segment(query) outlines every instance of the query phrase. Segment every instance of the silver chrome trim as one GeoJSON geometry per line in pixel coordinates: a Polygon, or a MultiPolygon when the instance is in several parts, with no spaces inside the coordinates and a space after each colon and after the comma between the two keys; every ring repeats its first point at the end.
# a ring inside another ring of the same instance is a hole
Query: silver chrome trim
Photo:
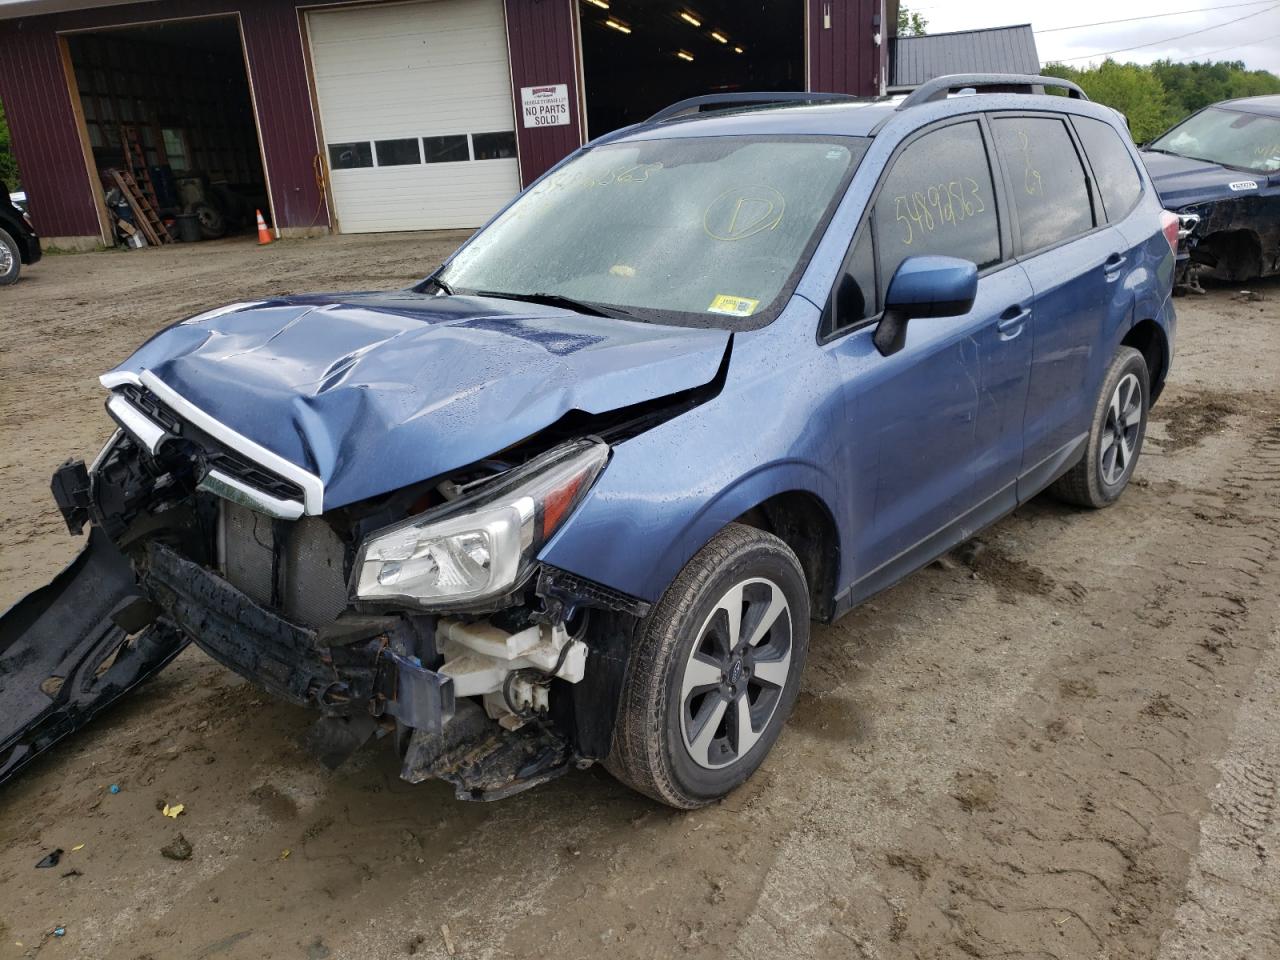
{"type": "Polygon", "coordinates": [[[324,485],[320,478],[242,435],[193,404],[166,384],[148,369],[139,375],[126,371],[114,371],[100,376],[100,383],[109,390],[127,383],[148,388],[180,416],[201,430],[265,468],[299,485],[304,493],[304,513],[317,516],[323,512],[324,485]]]}
{"type": "Polygon", "coordinates": [[[106,404],[108,410],[122,427],[146,447],[148,451],[154,454],[169,434],[120,395],[113,395],[106,404]]]}
{"type": "Polygon", "coordinates": [[[112,390],[119,386],[126,384],[141,385],[141,382],[138,376],[128,371],[111,371],[100,376],[99,381],[102,386],[108,390],[112,390]]]}
{"type": "MultiPolygon", "coordinates": [[[[215,469],[210,469],[196,486],[200,489],[278,519],[295,520],[303,515],[304,509],[301,503],[291,500],[281,500],[243,483],[233,477],[215,469]]],[[[219,528],[220,548],[225,550],[225,530],[219,528]]]]}

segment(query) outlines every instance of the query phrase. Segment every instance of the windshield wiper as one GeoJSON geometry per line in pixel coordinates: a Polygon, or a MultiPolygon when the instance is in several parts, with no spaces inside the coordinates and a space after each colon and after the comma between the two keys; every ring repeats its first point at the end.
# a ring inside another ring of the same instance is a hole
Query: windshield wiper
{"type": "Polygon", "coordinates": [[[594,316],[613,318],[621,317],[632,318],[632,314],[617,307],[605,307],[559,294],[546,292],[518,293],[495,291],[475,291],[475,296],[488,297],[534,303],[569,309],[581,313],[594,316]]]}
{"type": "Polygon", "coordinates": [[[442,293],[448,296],[452,296],[454,292],[452,288],[448,283],[437,277],[432,277],[427,281],[442,293]]]}

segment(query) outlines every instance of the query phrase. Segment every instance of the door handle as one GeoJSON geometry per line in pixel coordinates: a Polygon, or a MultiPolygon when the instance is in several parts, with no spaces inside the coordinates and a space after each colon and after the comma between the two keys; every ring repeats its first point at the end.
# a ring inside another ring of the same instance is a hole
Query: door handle
{"type": "Polygon", "coordinates": [[[1020,334],[1024,325],[1031,313],[1030,308],[1019,305],[1012,305],[1003,312],[997,321],[996,326],[1002,340],[1012,339],[1020,334]]]}
{"type": "Polygon", "coordinates": [[[1119,275],[1121,269],[1127,261],[1127,257],[1118,253],[1114,253],[1104,262],[1104,271],[1109,281],[1116,279],[1119,275]]]}

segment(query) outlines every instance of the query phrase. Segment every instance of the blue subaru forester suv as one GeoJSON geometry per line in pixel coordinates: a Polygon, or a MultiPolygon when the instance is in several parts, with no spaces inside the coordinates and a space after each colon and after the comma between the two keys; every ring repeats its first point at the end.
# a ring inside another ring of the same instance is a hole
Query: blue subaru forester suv
{"type": "Polygon", "coordinates": [[[54,495],[73,533],[91,525],[87,547],[64,573],[5,614],[0,649],[7,667],[0,774],[5,775],[171,659],[188,640],[273,693],[319,712],[310,742],[333,765],[375,736],[395,743],[407,781],[444,778],[466,799],[496,799],[597,760],[637,790],[679,808],[706,804],[738,786],[764,761],[796,699],[813,620],[831,621],[1048,488],[1083,508],[1110,505],[1129,481],[1173,354],[1171,288],[1178,223],[1161,206],[1120,118],[1064,81],[1036,76],[942,77],[902,100],[858,100],[818,94],[755,94],[690,100],[584,147],[526,190],[422,284],[404,291],[282,297],[230,305],[174,324],[101,379],[118,429],[91,466],[71,460],[54,475],[54,495]]]}

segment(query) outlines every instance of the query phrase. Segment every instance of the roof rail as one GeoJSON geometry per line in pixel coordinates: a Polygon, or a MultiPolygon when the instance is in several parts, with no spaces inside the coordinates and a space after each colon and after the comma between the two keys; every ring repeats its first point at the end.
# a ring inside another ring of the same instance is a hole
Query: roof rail
{"type": "Polygon", "coordinates": [[[815,103],[839,101],[853,101],[861,98],[846,94],[814,92],[793,92],[739,92],[705,95],[684,99],[659,111],[642,123],[649,124],[664,122],[687,112],[699,113],[705,108],[714,109],[724,107],[781,103],[815,103]]]}
{"type": "Polygon", "coordinates": [[[1027,92],[1035,92],[1035,87],[1058,87],[1067,90],[1069,97],[1084,100],[1090,99],[1075,82],[1056,77],[1016,74],[957,74],[938,77],[927,81],[915,89],[896,109],[900,111],[924,103],[944,99],[953,91],[969,88],[977,89],[993,87],[1028,87],[1027,92]]]}

